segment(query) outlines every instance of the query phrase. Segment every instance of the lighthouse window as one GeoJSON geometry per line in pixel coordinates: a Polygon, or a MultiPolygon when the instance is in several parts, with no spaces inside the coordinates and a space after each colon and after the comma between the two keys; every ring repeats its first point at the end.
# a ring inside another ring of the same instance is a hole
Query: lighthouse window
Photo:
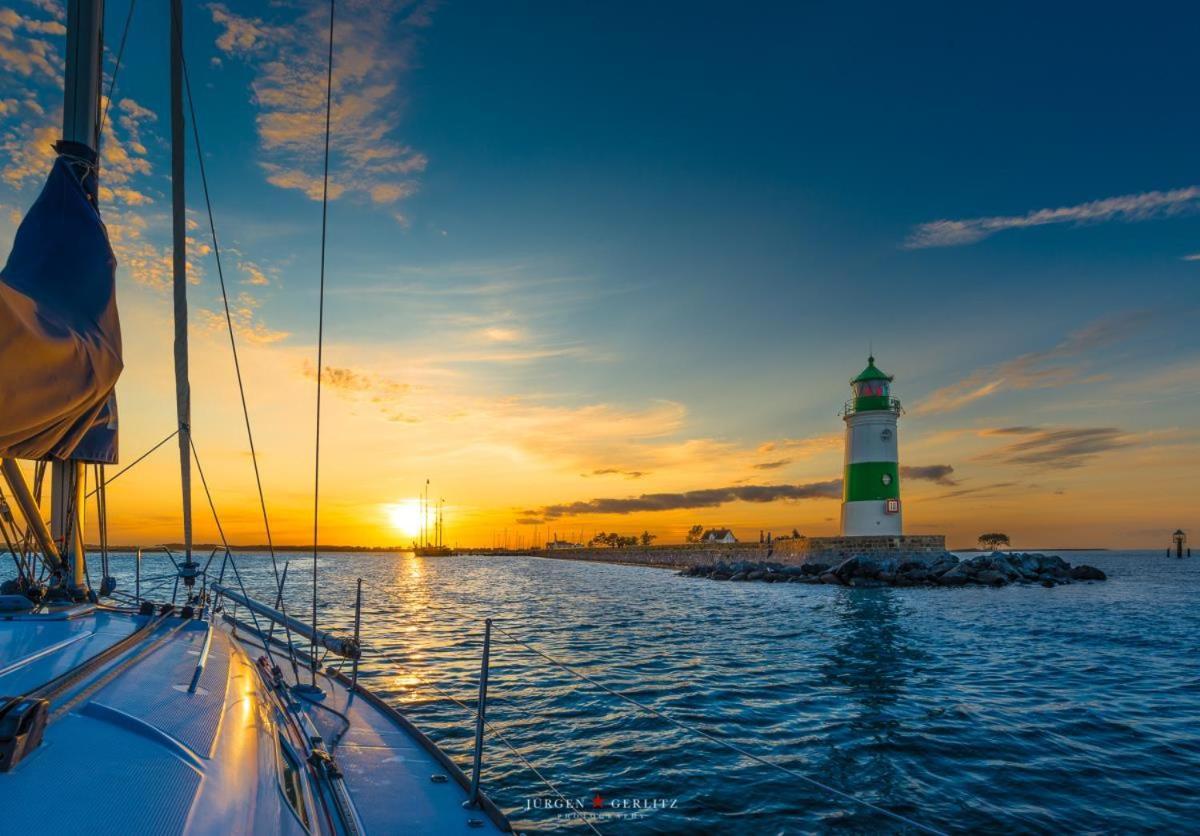
{"type": "Polygon", "coordinates": [[[890,485],[892,481],[892,477],[889,473],[884,473],[881,478],[882,478],[882,485],[886,486],[890,485]]]}
{"type": "Polygon", "coordinates": [[[893,431],[889,428],[885,428],[880,432],[880,437],[884,442],[889,441],[893,436],[893,431]]]}
{"type": "Polygon", "coordinates": [[[886,381],[878,380],[862,381],[857,386],[857,395],[860,397],[885,396],[888,394],[888,387],[886,381]]]}

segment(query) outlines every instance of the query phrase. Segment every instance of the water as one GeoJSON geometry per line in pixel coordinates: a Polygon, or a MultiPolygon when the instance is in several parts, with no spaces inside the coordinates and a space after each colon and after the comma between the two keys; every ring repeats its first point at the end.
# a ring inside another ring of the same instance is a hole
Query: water
{"type": "MultiPolygon", "coordinates": [[[[474,703],[485,615],[542,650],[615,688],[727,741],[941,830],[1004,832],[1101,831],[1195,831],[1200,816],[1200,559],[1169,560],[1160,552],[1094,552],[1063,555],[1105,569],[1110,581],[1053,588],[863,589],[801,585],[719,583],[658,569],[525,558],[416,558],[410,555],[340,554],[321,557],[320,618],[325,626],[349,627],[355,577],[365,579],[364,632],[373,651],[362,671],[367,684],[401,708],[465,767],[470,761],[473,717],[441,694],[474,703]]],[[[618,833],[892,831],[904,828],[644,714],[574,679],[497,634],[493,646],[488,715],[513,745],[590,816],[600,794],[599,829],[618,833]],[[633,800],[660,799],[654,809],[633,808],[633,800]]],[[[509,751],[493,738],[487,742],[485,788],[523,830],[582,830],[573,814],[545,806],[555,796],[509,751]]],[[[307,614],[311,559],[287,554],[290,610],[307,614]]],[[[270,558],[244,554],[236,558],[251,593],[270,598],[270,558]]],[[[114,558],[125,589],[132,588],[129,559],[114,558]]]]}

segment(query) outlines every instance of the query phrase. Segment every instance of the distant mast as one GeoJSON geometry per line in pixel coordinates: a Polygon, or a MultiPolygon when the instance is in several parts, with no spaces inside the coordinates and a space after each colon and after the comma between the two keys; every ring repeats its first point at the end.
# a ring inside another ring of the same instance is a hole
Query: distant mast
{"type": "Polygon", "coordinates": [[[902,535],[897,426],[901,409],[899,401],[891,396],[890,385],[894,378],[875,367],[875,358],[871,356],[865,369],[850,382],[854,397],[846,405],[843,415],[846,427],[841,532],[843,536],[898,536],[902,535]]]}

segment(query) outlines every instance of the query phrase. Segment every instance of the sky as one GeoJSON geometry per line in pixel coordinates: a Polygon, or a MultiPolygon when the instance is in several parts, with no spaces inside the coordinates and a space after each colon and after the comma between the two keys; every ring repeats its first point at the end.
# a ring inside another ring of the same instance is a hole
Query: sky
{"type": "MultiPolygon", "coordinates": [[[[339,2],[335,35],[322,416],[320,542],[359,545],[409,543],[423,484],[445,502],[446,540],[465,546],[585,538],[600,530],[678,541],[692,525],[729,526],[745,540],[766,532],[837,533],[847,385],[873,351],[905,407],[899,430],[905,529],[968,546],[982,531],[1006,531],[1016,547],[1165,547],[1174,528],[1198,530],[1196,473],[1200,468],[1200,160],[1195,153],[1198,11],[1169,4],[757,3],[339,2]]],[[[278,543],[311,543],[322,157],[328,6],[299,0],[185,4],[185,51],[270,530],[278,543]]],[[[116,252],[126,368],[119,384],[122,464],[128,464],[175,429],[171,350],[167,10],[137,4],[102,138],[101,205],[116,252]]],[[[266,542],[193,142],[188,141],[189,286],[193,436],[223,529],[233,543],[266,542]]],[[[61,124],[62,3],[2,1],[0,25],[0,257],[45,177],[61,124]]],[[[178,461],[169,442],[109,486],[110,540],[143,545],[181,540],[178,461]]],[[[130,5],[107,3],[106,90],[130,5]]],[[[197,540],[219,539],[198,479],[193,494],[197,540]]]]}

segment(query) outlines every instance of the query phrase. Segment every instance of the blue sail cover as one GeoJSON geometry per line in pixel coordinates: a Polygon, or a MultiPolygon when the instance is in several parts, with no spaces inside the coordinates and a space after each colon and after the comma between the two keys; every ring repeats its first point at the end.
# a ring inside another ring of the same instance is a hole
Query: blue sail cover
{"type": "Polygon", "coordinates": [[[111,464],[117,460],[116,382],[123,368],[120,328],[115,296],[115,259],[105,226],[67,159],[57,157],[45,186],[18,229],[8,261],[0,275],[0,456],[30,459],[72,459],[111,464]]]}

